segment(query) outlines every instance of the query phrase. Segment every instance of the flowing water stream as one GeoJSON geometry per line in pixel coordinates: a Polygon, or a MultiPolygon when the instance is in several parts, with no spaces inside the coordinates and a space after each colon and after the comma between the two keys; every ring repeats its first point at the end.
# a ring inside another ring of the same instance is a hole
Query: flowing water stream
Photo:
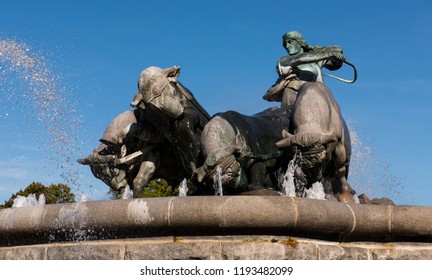
{"type": "Polygon", "coordinates": [[[79,141],[78,132],[81,122],[77,112],[76,100],[71,97],[66,86],[62,84],[62,78],[54,70],[50,63],[51,57],[47,54],[34,50],[25,43],[14,40],[6,39],[0,41],[0,128],[3,132],[1,149],[3,150],[2,169],[7,168],[7,161],[13,158],[21,157],[28,167],[33,160],[36,171],[42,169],[37,164],[45,165],[58,171],[63,182],[73,187],[77,187],[79,176],[76,166],[76,159],[79,152],[79,141]],[[18,155],[18,149],[26,153],[22,155],[18,155]],[[5,158],[6,151],[10,158],[5,158]],[[44,158],[34,159],[40,155],[44,158]]]}

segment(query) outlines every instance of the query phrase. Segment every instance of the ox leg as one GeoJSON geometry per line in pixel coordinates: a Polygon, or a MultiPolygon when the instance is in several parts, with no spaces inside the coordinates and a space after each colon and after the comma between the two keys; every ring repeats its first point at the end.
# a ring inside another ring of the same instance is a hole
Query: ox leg
{"type": "Polygon", "coordinates": [[[272,183],[268,173],[266,163],[262,162],[257,162],[252,165],[249,169],[249,183],[248,187],[250,190],[261,189],[265,188],[272,187],[272,183]]]}
{"type": "Polygon", "coordinates": [[[114,176],[108,185],[115,191],[120,191],[125,188],[128,183],[127,182],[126,176],[126,172],[117,168],[114,168],[114,173],[113,171],[114,176]]]}
{"type": "Polygon", "coordinates": [[[230,165],[232,165],[235,160],[234,154],[238,151],[238,147],[234,145],[229,145],[231,146],[221,148],[211,152],[206,158],[205,162],[202,166],[195,170],[195,173],[197,173],[197,178],[198,182],[202,182],[210,179],[215,174],[217,166],[220,166],[223,170],[227,169],[230,165]]]}
{"type": "Polygon", "coordinates": [[[266,173],[266,168],[263,162],[258,162],[254,164],[249,168],[249,182],[248,186],[249,190],[255,190],[264,188],[265,179],[266,173]]]}
{"type": "Polygon", "coordinates": [[[155,157],[151,159],[148,159],[142,162],[140,165],[139,171],[133,181],[133,197],[135,198],[139,198],[141,194],[143,187],[148,184],[149,181],[156,171],[158,162],[155,157]]]}
{"type": "Polygon", "coordinates": [[[339,193],[337,196],[338,201],[348,203],[354,203],[354,195],[355,193],[349,184],[347,180],[347,171],[348,173],[347,164],[347,155],[345,147],[342,143],[338,143],[335,150],[336,160],[336,180],[338,184],[338,189],[339,193]]]}

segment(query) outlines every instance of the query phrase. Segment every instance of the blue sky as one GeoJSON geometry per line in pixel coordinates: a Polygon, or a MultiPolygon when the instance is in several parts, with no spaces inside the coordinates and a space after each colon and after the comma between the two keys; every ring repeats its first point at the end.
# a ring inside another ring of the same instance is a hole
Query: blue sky
{"type": "MultiPolygon", "coordinates": [[[[354,189],[374,197],[388,196],[400,204],[432,205],[432,180],[431,163],[432,77],[430,68],[432,43],[432,5],[430,1],[412,1],[408,4],[400,1],[322,1],[306,5],[299,1],[166,1],[22,1],[18,0],[0,4],[0,40],[14,41],[27,46],[29,56],[44,56],[45,65],[55,79],[60,93],[65,99],[59,104],[73,121],[60,120],[50,123],[72,135],[68,145],[73,147],[65,152],[58,152],[47,142],[51,136],[46,124],[37,118],[30,94],[26,94],[25,85],[17,83],[14,74],[2,78],[0,101],[0,203],[8,199],[11,194],[35,181],[47,184],[70,181],[73,176],[75,193],[86,192],[91,199],[106,199],[108,187],[93,177],[88,167],[75,165],[74,159],[89,154],[97,144],[107,124],[118,114],[130,108],[129,104],[136,90],[137,77],[144,68],[151,66],[169,67],[175,65],[182,66],[180,81],[192,91],[198,100],[210,114],[233,109],[245,114],[253,114],[278,103],[268,103],[261,98],[276,79],[275,64],[278,58],[286,54],[281,44],[281,34],[294,30],[300,31],[311,45],[341,45],[348,61],[356,65],[359,75],[358,81],[352,85],[340,83],[329,78],[325,80],[335,96],[356,140],[350,177],[354,189]],[[65,180],[65,169],[71,176],[65,180]],[[58,160],[50,159],[57,154],[58,160]]],[[[352,76],[351,68],[345,67],[333,74],[348,78],[352,76]]]]}

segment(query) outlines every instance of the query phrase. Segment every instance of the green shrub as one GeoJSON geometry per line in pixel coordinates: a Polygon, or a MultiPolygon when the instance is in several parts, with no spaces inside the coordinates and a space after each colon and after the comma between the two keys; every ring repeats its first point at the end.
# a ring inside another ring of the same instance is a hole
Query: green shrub
{"type": "Polygon", "coordinates": [[[62,184],[52,184],[48,187],[38,182],[33,182],[23,190],[19,190],[17,193],[13,194],[9,200],[5,202],[5,204],[0,206],[1,207],[8,208],[12,207],[14,199],[19,195],[28,197],[27,196],[31,194],[35,194],[38,199],[41,194],[44,194],[45,198],[45,203],[47,204],[64,203],[68,203],[75,202],[75,196],[72,192],[69,186],[62,184]]]}

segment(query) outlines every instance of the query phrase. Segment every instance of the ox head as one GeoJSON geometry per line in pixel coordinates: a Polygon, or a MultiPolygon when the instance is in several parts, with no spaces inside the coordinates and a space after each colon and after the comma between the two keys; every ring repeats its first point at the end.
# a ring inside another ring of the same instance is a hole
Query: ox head
{"type": "Polygon", "coordinates": [[[310,186],[315,182],[322,179],[324,170],[329,163],[331,159],[332,150],[334,149],[334,145],[338,140],[338,138],[332,135],[316,134],[297,134],[293,135],[285,130],[282,133],[283,139],[275,143],[278,147],[287,149],[289,154],[293,154],[298,165],[295,171],[295,178],[308,188],[310,186]]]}
{"type": "Polygon", "coordinates": [[[107,127],[100,140],[101,144],[93,150],[93,152],[88,156],[78,160],[79,163],[85,165],[89,165],[92,172],[95,177],[101,180],[106,184],[114,191],[118,192],[128,184],[127,177],[129,171],[127,166],[117,164],[116,161],[126,155],[129,147],[135,144],[136,140],[136,136],[141,129],[141,127],[138,123],[138,110],[128,110],[115,117],[107,127]]]}
{"type": "Polygon", "coordinates": [[[110,187],[114,191],[118,192],[128,184],[126,176],[126,171],[120,168],[120,166],[115,165],[115,160],[117,157],[117,152],[105,144],[101,144],[96,148],[94,149],[93,153],[86,157],[78,160],[78,163],[85,165],[89,165],[94,176],[102,181],[110,187]]]}
{"type": "Polygon", "coordinates": [[[131,104],[132,106],[140,104],[146,106],[150,105],[156,108],[163,113],[173,118],[177,118],[183,113],[184,109],[181,97],[177,89],[177,79],[180,74],[180,67],[174,66],[173,67],[164,69],[157,67],[150,67],[144,70],[140,75],[138,81],[138,91],[135,96],[134,100],[131,104]]]}

